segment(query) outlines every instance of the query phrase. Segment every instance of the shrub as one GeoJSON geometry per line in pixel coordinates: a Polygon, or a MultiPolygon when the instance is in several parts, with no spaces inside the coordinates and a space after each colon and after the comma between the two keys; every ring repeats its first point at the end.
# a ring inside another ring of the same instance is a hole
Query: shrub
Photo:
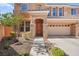
{"type": "Polygon", "coordinates": [[[11,40],[11,36],[7,36],[9,37],[5,37],[5,40],[11,40]]]}
{"type": "Polygon", "coordinates": [[[4,44],[4,49],[8,49],[10,46],[9,47],[9,42],[6,42],[5,46],[4,44]]]}
{"type": "Polygon", "coordinates": [[[52,55],[55,56],[64,56],[65,52],[64,54],[64,51],[59,48],[55,47],[53,48],[51,48],[52,55]]]}
{"type": "Polygon", "coordinates": [[[23,53],[21,53],[20,56],[29,56],[29,53],[25,52],[23,53]]]}
{"type": "Polygon", "coordinates": [[[31,39],[32,35],[30,31],[25,33],[24,34],[24,38],[27,40],[31,39]]]}
{"type": "Polygon", "coordinates": [[[16,37],[16,33],[15,32],[11,32],[10,34],[12,37],[16,37]]]}

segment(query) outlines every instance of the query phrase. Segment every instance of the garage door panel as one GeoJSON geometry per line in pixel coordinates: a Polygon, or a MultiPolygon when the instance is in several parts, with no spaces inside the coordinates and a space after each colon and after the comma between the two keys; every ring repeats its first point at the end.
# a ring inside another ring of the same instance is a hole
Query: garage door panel
{"type": "Polygon", "coordinates": [[[51,26],[51,28],[49,25],[48,30],[48,35],[70,35],[70,26],[53,26],[55,27],[51,26]]]}

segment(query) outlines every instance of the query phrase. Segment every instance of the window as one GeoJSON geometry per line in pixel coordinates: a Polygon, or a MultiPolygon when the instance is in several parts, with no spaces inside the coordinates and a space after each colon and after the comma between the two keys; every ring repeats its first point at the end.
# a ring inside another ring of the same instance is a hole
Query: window
{"type": "Polygon", "coordinates": [[[20,32],[22,32],[27,31],[25,32],[30,31],[30,22],[28,21],[24,22],[24,20],[20,25],[20,32]],[[24,23],[25,23],[25,24],[24,25],[24,23]]]}
{"type": "Polygon", "coordinates": [[[53,8],[53,16],[57,16],[57,9],[55,8],[53,8]]]}
{"type": "Polygon", "coordinates": [[[50,9],[48,9],[49,13],[48,11],[48,16],[52,16],[50,14],[50,9]]]}
{"type": "Polygon", "coordinates": [[[24,32],[24,23],[23,21],[20,25],[20,31],[23,32],[24,32]]]}
{"type": "Polygon", "coordinates": [[[71,9],[71,15],[75,16],[76,14],[76,9],[71,9]]]}
{"type": "Polygon", "coordinates": [[[59,16],[63,16],[63,9],[61,8],[59,8],[59,16]]]}
{"type": "Polygon", "coordinates": [[[26,22],[26,31],[30,31],[30,22],[26,22]]]}
{"type": "Polygon", "coordinates": [[[27,11],[28,9],[28,5],[26,3],[22,3],[21,6],[21,11],[27,11]]]}

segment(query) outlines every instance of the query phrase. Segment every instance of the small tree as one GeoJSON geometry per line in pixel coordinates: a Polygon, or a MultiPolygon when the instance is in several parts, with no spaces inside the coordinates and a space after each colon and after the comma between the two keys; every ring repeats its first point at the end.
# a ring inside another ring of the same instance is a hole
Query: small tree
{"type": "Polygon", "coordinates": [[[5,13],[7,14],[3,14],[1,18],[1,22],[3,26],[8,26],[9,27],[13,25],[12,19],[11,15],[12,17],[11,13],[5,13]]]}
{"type": "Polygon", "coordinates": [[[15,32],[17,32],[18,35],[20,31],[19,32],[19,27],[22,21],[22,17],[19,15],[15,16],[14,15],[12,19],[13,19],[12,23],[13,21],[13,24],[15,32]]]}
{"type": "MultiPolygon", "coordinates": [[[[17,29],[15,28],[15,30],[19,30],[19,25],[21,23],[21,16],[17,15],[17,16],[12,15],[12,13],[7,13],[2,15],[2,17],[0,19],[1,19],[1,22],[3,26],[13,27],[16,26],[17,27],[17,29]]],[[[17,33],[19,33],[19,31],[17,33]]],[[[15,31],[16,32],[16,31],[15,31]]]]}

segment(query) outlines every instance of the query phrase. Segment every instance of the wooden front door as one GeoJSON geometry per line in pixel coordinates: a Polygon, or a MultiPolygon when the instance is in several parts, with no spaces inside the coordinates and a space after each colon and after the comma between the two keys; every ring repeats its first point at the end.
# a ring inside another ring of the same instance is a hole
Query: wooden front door
{"type": "Polygon", "coordinates": [[[36,36],[42,36],[43,34],[43,20],[41,19],[36,19],[35,23],[36,21],[36,36]]]}

